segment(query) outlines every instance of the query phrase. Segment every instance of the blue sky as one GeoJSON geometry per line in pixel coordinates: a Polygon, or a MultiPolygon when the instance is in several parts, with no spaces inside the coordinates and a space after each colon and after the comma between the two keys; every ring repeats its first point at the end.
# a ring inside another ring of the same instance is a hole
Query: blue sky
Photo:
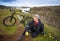
{"type": "Polygon", "coordinates": [[[32,7],[35,6],[49,6],[56,5],[60,5],[60,0],[0,0],[0,5],[13,6],[19,6],[17,7],[26,6],[32,7]]]}

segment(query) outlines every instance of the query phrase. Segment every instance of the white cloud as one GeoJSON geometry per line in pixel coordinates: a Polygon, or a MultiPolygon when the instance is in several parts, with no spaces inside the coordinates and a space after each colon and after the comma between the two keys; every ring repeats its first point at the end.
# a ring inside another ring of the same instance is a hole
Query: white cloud
{"type": "Polygon", "coordinates": [[[0,4],[8,6],[16,6],[20,7],[21,6],[27,6],[31,7],[36,6],[47,6],[52,5],[50,6],[55,5],[60,5],[60,4],[49,4],[48,1],[51,3],[51,1],[55,2],[57,0],[46,0],[46,3],[45,0],[44,1],[44,2],[43,4],[43,0],[24,0],[26,1],[22,0],[14,0],[16,1],[8,2],[0,2],[0,4]]]}

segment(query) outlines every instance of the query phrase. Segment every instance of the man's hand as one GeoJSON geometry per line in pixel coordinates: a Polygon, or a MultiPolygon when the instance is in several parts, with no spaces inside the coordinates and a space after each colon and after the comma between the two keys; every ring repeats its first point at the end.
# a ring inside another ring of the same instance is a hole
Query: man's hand
{"type": "Polygon", "coordinates": [[[30,34],[27,32],[24,34],[27,36],[30,34]]]}

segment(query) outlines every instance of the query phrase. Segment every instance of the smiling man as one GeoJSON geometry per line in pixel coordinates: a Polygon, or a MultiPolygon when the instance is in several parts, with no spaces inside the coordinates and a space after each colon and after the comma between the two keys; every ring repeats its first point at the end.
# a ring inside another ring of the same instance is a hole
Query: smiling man
{"type": "Polygon", "coordinates": [[[34,38],[39,35],[39,34],[44,35],[44,25],[40,20],[40,16],[36,14],[33,16],[33,20],[27,23],[26,27],[23,33],[22,34],[18,39],[18,41],[22,39],[25,35],[26,34],[27,36],[29,32],[30,34],[33,38],[34,38]]]}

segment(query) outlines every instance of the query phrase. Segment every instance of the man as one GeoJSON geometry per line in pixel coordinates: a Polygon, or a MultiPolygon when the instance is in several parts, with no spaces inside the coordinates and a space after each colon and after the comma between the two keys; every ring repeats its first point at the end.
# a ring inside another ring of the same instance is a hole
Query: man
{"type": "Polygon", "coordinates": [[[26,33],[28,33],[29,32],[33,38],[40,34],[44,35],[44,25],[40,20],[40,19],[39,15],[34,15],[33,20],[32,21],[27,23],[26,27],[22,35],[22,36],[19,37],[18,41],[24,37],[26,33]]]}

